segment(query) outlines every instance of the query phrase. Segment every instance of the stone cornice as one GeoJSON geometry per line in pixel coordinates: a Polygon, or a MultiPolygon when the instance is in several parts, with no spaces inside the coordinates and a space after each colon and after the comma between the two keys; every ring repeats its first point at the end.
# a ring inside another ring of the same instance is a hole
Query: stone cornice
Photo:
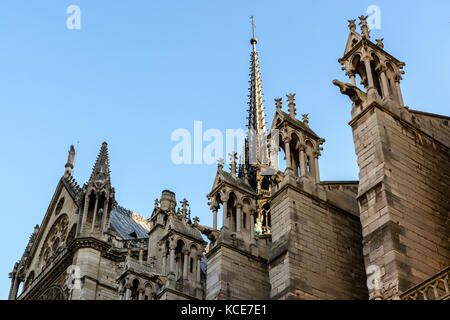
{"type": "Polygon", "coordinates": [[[421,129],[418,128],[409,122],[387,108],[386,107],[375,102],[373,102],[361,112],[351,120],[348,124],[353,127],[353,125],[367,113],[371,110],[377,108],[382,111],[386,112],[388,114],[393,118],[398,121],[402,124],[415,132],[425,136],[447,150],[448,152],[449,147],[421,129]]]}
{"type": "Polygon", "coordinates": [[[222,241],[217,244],[210,250],[207,252],[206,257],[207,259],[217,251],[218,251],[220,247],[228,248],[228,249],[236,251],[245,256],[249,258],[257,261],[263,263],[267,263],[267,259],[262,258],[254,255],[248,252],[228,244],[222,241]]]}
{"type": "Polygon", "coordinates": [[[170,229],[159,241],[161,242],[165,242],[163,241],[171,236],[169,235],[175,234],[188,239],[195,243],[200,243],[203,245],[207,244],[207,242],[203,240],[203,242],[200,242],[199,239],[194,238],[186,234],[180,232],[174,229],[170,229]]]}
{"type": "MultiPolygon", "coordinates": [[[[67,269],[72,263],[73,251],[67,249],[67,252],[58,259],[54,264],[51,269],[47,270],[42,276],[42,278],[37,282],[33,281],[33,286],[27,290],[22,297],[22,293],[17,300],[37,300],[40,295],[45,291],[54,280],[67,270],[67,269]]],[[[38,277],[42,275],[40,274],[38,277]]]]}
{"type": "Polygon", "coordinates": [[[200,300],[193,296],[191,296],[186,294],[170,288],[165,288],[156,296],[158,301],[162,296],[163,294],[167,292],[184,297],[185,298],[188,300],[200,300]]]}
{"type": "MultiPolygon", "coordinates": [[[[332,208],[338,212],[357,220],[360,221],[359,217],[352,213],[344,210],[331,203],[320,198],[303,190],[303,189],[288,183],[284,185],[276,192],[276,193],[272,195],[270,202],[272,202],[276,197],[282,193],[287,189],[291,189],[304,195],[327,206],[332,208]]],[[[355,199],[356,201],[356,196],[355,199]]]]}
{"type": "Polygon", "coordinates": [[[78,250],[84,248],[93,248],[101,252],[101,257],[118,262],[125,260],[125,253],[116,250],[109,244],[103,241],[93,237],[87,237],[83,238],[77,238],[73,240],[65,250],[65,253],[52,262],[54,265],[49,270],[45,270],[35,278],[43,277],[36,282],[36,279],[32,284],[33,286],[27,289],[25,297],[19,296],[20,300],[27,299],[36,299],[41,293],[41,288],[47,288],[49,283],[53,281],[72,264],[73,254],[78,250]]]}

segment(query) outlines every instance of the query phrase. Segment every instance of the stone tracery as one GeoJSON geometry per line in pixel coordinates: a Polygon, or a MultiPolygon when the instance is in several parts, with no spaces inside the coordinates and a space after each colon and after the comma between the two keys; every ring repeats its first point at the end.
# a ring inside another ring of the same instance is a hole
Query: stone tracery
{"type": "Polygon", "coordinates": [[[69,224],[68,216],[65,214],[59,217],[55,222],[49,231],[41,250],[41,268],[44,268],[60,251],[64,247],[65,243],[68,233],[68,222],[69,224]]]}

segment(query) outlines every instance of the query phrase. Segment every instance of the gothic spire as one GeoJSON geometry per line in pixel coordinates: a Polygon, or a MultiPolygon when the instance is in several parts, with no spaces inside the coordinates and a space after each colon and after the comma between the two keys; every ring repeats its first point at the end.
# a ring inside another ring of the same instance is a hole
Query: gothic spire
{"type": "Polygon", "coordinates": [[[253,17],[251,15],[252,31],[253,36],[250,41],[252,45],[251,60],[250,72],[249,105],[248,129],[254,129],[258,135],[263,134],[267,134],[263,101],[263,97],[260,73],[258,53],[256,50],[257,39],[255,38],[254,29],[255,27],[253,17]]]}
{"type": "MultiPolygon", "coordinates": [[[[257,40],[255,37],[255,26],[253,16],[251,16],[252,34],[250,41],[252,48],[250,64],[250,76],[248,120],[248,132],[244,148],[244,176],[248,177],[248,182],[256,191],[257,187],[257,177],[260,173],[261,167],[268,164],[269,154],[267,147],[267,132],[264,109],[262,87],[261,83],[258,53],[256,49],[257,40]]],[[[242,172],[240,172],[240,176],[242,179],[242,172]]]]}
{"type": "Polygon", "coordinates": [[[103,143],[98,156],[88,183],[93,183],[97,188],[101,188],[105,186],[109,189],[111,188],[110,177],[109,158],[108,154],[107,143],[103,141],[103,143]]]}

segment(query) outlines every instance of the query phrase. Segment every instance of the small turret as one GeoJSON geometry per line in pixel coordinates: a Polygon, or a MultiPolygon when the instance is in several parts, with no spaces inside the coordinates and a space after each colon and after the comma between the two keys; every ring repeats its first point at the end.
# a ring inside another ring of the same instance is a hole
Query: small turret
{"type": "Polygon", "coordinates": [[[83,186],[81,198],[80,202],[82,206],[82,222],[80,228],[80,232],[83,234],[98,234],[102,235],[109,228],[110,220],[110,213],[112,208],[115,204],[115,190],[111,187],[111,183],[107,143],[103,142],[98,156],[92,171],[89,181],[83,186]]]}

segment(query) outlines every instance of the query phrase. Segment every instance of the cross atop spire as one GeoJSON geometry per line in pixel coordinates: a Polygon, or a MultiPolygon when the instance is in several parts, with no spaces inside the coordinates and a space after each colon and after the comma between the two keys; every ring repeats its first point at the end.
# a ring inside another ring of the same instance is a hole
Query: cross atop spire
{"type": "Polygon", "coordinates": [[[103,143],[98,156],[88,183],[93,183],[98,190],[104,187],[111,188],[110,177],[109,158],[107,146],[107,142],[103,142],[103,143]]]}
{"type": "MultiPolygon", "coordinates": [[[[255,31],[254,16],[252,16],[254,15],[250,16],[252,28],[252,39],[250,41],[252,45],[255,45],[257,43],[257,39],[255,37],[255,31]]],[[[254,47],[255,49],[255,46],[254,47]]]]}

